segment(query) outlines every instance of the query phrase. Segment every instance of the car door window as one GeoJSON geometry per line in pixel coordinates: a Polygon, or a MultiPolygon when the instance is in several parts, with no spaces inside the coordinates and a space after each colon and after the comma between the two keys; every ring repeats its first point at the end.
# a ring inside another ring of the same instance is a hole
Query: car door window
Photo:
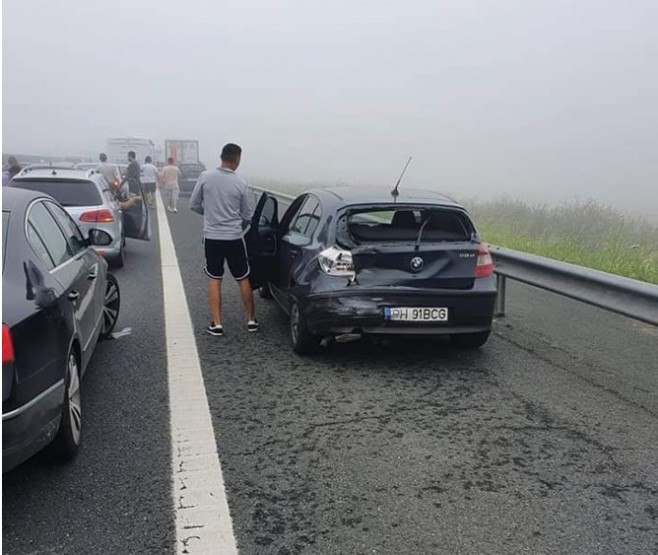
{"type": "Polygon", "coordinates": [[[290,224],[294,221],[308,197],[308,195],[302,195],[293,201],[286,211],[281,221],[280,227],[281,233],[287,233],[291,229],[290,224]]]}
{"type": "Polygon", "coordinates": [[[319,203],[315,197],[309,196],[296,217],[290,230],[307,236],[311,236],[317,226],[315,212],[319,207],[319,203]]]}
{"type": "Polygon", "coordinates": [[[312,237],[316,230],[320,222],[321,214],[321,209],[320,204],[318,204],[310,217],[308,225],[305,234],[310,237],[312,237]]]}
{"type": "Polygon", "coordinates": [[[68,260],[72,257],[71,248],[68,243],[59,226],[42,202],[37,202],[31,207],[28,217],[28,238],[35,251],[49,269],[59,266],[68,260]]]}
{"type": "Polygon", "coordinates": [[[53,215],[61,227],[64,233],[67,238],[72,256],[74,256],[86,248],[86,244],[84,238],[75,222],[71,218],[68,213],[59,206],[51,202],[46,203],[48,209],[53,215]]]}

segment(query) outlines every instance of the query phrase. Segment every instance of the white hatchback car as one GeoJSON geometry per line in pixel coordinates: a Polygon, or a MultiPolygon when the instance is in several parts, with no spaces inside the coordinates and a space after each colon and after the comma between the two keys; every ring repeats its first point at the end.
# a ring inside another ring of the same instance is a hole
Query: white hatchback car
{"type": "MultiPolygon", "coordinates": [[[[54,197],[73,218],[87,236],[90,229],[102,230],[108,234],[107,244],[93,246],[97,251],[107,259],[109,263],[117,267],[123,266],[125,254],[125,237],[150,240],[149,210],[145,201],[138,202],[129,208],[122,211],[116,202],[107,182],[101,174],[92,170],[86,171],[55,168],[26,168],[13,179],[8,186],[42,192],[54,197]]],[[[141,189],[132,193],[145,197],[141,189]]]]}

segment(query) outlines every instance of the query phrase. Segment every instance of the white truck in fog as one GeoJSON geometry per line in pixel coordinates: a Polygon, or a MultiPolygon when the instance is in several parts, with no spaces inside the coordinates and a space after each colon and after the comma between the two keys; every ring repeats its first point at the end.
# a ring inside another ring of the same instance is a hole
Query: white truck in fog
{"type": "Polygon", "coordinates": [[[127,164],[127,155],[130,150],[136,152],[136,159],[142,165],[146,156],[151,156],[154,162],[156,161],[156,145],[152,140],[140,138],[128,138],[109,138],[106,142],[106,153],[110,162],[120,164],[127,164]]]}

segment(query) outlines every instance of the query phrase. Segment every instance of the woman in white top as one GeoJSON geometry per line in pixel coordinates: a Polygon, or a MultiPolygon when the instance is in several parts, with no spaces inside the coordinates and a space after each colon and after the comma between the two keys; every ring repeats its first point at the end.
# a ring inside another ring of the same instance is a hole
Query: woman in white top
{"type": "Polygon", "coordinates": [[[144,164],[141,168],[141,180],[147,196],[147,201],[152,210],[155,205],[155,196],[156,186],[158,179],[158,170],[155,165],[152,164],[152,158],[146,155],[144,164]]]}

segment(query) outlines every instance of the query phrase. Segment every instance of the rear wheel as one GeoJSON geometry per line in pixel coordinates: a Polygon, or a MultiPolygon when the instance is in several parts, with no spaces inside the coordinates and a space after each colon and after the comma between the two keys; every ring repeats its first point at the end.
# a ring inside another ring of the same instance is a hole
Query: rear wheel
{"type": "Polygon", "coordinates": [[[259,294],[261,298],[266,299],[270,299],[272,298],[272,294],[271,292],[269,283],[266,283],[266,284],[260,287],[259,290],[259,294]]]}
{"type": "Polygon", "coordinates": [[[68,356],[65,393],[59,430],[52,444],[55,454],[63,460],[69,460],[74,458],[78,451],[81,443],[82,421],[82,413],[79,360],[75,351],[71,350],[68,356]]]}
{"type": "Polygon", "coordinates": [[[297,302],[293,301],[290,314],[290,331],[293,351],[298,354],[310,354],[319,347],[320,338],[309,331],[305,317],[301,311],[297,302]]]}
{"type": "Polygon", "coordinates": [[[118,282],[113,274],[107,273],[107,282],[104,300],[102,322],[102,326],[100,336],[101,339],[107,339],[113,331],[119,316],[120,304],[120,292],[118,282]]]}
{"type": "Polygon", "coordinates": [[[471,348],[478,348],[484,345],[487,341],[490,334],[490,330],[482,332],[459,334],[454,334],[450,336],[452,342],[458,347],[471,348]]]}
{"type": "Polygon", "coordinates": [[[112,267],[119,268],[123,268],[125,263],[125,248],[123,244],[122,244],[120,248],[119,254],[114,258],[110,260],[110,263],[112,267]]]}

